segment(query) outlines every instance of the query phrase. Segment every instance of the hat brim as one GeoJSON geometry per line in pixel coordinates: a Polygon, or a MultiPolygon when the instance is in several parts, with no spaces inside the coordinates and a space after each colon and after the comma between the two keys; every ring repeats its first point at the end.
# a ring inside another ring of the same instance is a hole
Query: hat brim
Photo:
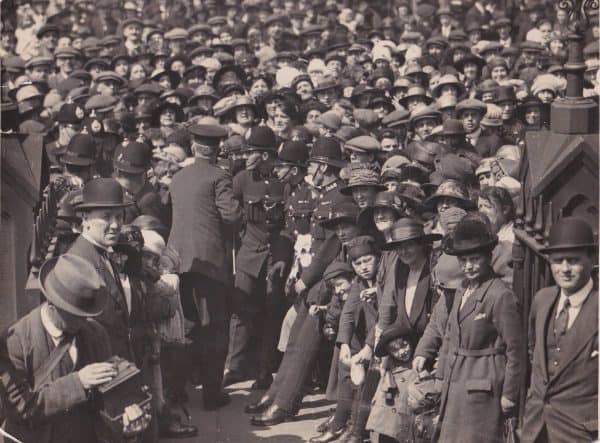
{"type": "Polygon", "coordinates": [[[436,204],[438,199],[443,198],[452,198],[461,203],[463,209],[474,209],[476,204],[467,199],[462,198],[454,195],[442,194],[433,194],[425,199],[422,203],[422,206],[427,209],[434,210],[436,209],[436,204]]]}
{"type": "Polygon", "coordinates": [[[325,164],[339,168],[343,168],[346,166],[346,162],[342,160],[338,160],[332,159],[325,157],[312,157],[308,159],[307,163],[314,162],[324,164],[325,164]]]}
{"type": "Polygon", "coordinates": [[[359,187],[372,187],[376,189],[376,191],[384,191],[388,189],[385,185],[381,184],[367,183],[361,184],[360,183],[356,184],[348,185],[340,189],[340,193],[344,195],[348,195],[348,196],[352,195],[352,190],[359,187]]]}
{"type": "Polygon", "coordinates": [[[337,217],[329,219],[324,220],[320,222],[319,223],[320,226],[324,228],[329,230],[333,229],[336,225],[344,221],[352,223],[356,223],[356,219],[350,216],[339,216],[341,217],[337,217]]]}
{"type": "Polygon", "coordinates": [[[391,250],[395,249],[400,245],[408,241],[421,240],[419,241],[430,243],[441,240],[443,236],[439,234],[425,234],[421,235],[418,235],[406,238],[406,239],[388,242],[384,244],[381,248],[383,250],[391,250]]]}
{"type": "Polygon", "coordinates": [[[406,96],[399,100],[399,103],[403,106],[407,108],[409,99],[417,97],[419,97],[423,98],[427,105],[429,105],[433,102],[433,98],[423,94],[424,95],[416,95],[406,96]]]}
{"type": "Polygon", "coordinates": [[[498,239],[493,239],[483,243],[469,247],[461,248],[455,248],[453,240],[450,236],[448,239],[444,248],[444,252],[448,255],[454,256],[458,256],[470,254],[478,252],[486,251],[490,251],[494,249],[498,243],[498,239]]]}
{"type": "Polygon", "coordinates": [[[146,172],[146,168],[139,167],[135,167],[127,164],[122,163],[116,160],[113,162],[114,168],[115,168],[126,173],[134,174],[138,174],[146,172]]]}
{"type": "Polygon", "coordinates": [[[134,205],[134,202],[113,203],[107,202],[92,202],[88,203],[82,203],[74,205],[74,209],[79,212],[91,210],[96,209],[125,208],[134,205]]]}
{"type": "Polygon", "coordinates": [[[61,156],[61,162],[67,164],[78,166],[90,166],[94,164],[96,160],[92,159],[88,159],[77,157],[67,155],[69,154],[65,154],[61,156]]]}
{"type": "Polygon", "coordinates": [[[94,298],[93,305],[87,310],[83,310],[69,303],[62,298],[60,294],[60,291],[54,288],[49,284],[47,279],[49,275],[54,268],[57,262],[60,257],[58,256],[50,259],[43,263],[39,272],[39,281],[41,290],[48,301],[58,308],[73,315],[80,317],[97,317],[102,313],[107,301],[108,293],[104,291],[97,297],[94,298]]]}
{"type": "Polygon", "coordinates": [[[597,249],[599,244],[590,243],[585,244],[565,244],[552,246],[548,246],[540,249],[539,252],[546,254],[553,252],[569,250],[578,249],[597,249]]]}

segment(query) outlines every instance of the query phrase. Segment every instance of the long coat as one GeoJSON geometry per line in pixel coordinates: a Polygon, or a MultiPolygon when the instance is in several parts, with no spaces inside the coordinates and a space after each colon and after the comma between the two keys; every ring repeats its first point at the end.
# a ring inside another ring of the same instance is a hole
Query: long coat
{"type": "Polygon", "coordinates": [[[193,164],[186,167],[174,175],[170,188],[173,213],[172,227],[168,244],[178,252],[181,258],[181,272],[196,272],[225,284],[230,283],[232,272],[232,256],[227,246],[232,247],[233,231],[230,227],[239,221],[241,214],[240,204],[233,196],[231,179],[228,173],[205,160],[197,158],[193,164]]]}
{"type": "Polygon", "coordinates": [[[71,246],[68,252],[85,259],[92,264],[107,285],[109,295],[102,314],[95,319],[108,331],[112,349],[116,355],[132,362],[140,363],[141,355],[136,357],[132,340],[132,329],[136,321],[135,315],[139,310],[135,303],[136,297],[132,297],[132,315],[130,316],[121,285],[120,279],[114,277],[101,253],[101,249],[90,242],[81,234],[71,246]]]}
{"type": "Polygon", "coordinates": [[[339,329],[337,339],[338,345],[346,344],[350,347],[352,354],[358,353],[364,346],[372,330],[375,326],[377,318],[377,308],[376,297],[369,301],[362,301],[359,294],[368,287],[365,281],[356,277],[351,286],[348,297],[343,307],[339,323],[339,329]]]}
{"type": "MultiPolygon", "coordinates": [[[[73,443],[80,442],[93,443],[97,440],[95,428],[95,412],[75,371],[67,372],[59,363],[45,382],[35,393],[32,388],[36,385],[35,372],[47,359],[54,347],[42,324],[40,312],[41,307],[37,307],[10,328],[6,342],[9,358],[16,372],[6,371],[2,377],[3,402],[8,412],[8,416],[5,430],[24,442],[47,443],[73,443]]],[[[106,332],[102,326],[93,320],[88,320],[76,336],[76,344],[78,351],[78,360],[75,370],[91,363],[106,361],[111,355],[110,343],[106,332]]]]}
{"type": "Polygon", "coordinates": [[[500,403],[501,395],[517,404],[522,366],[521,357],[524,345],[519,311],[515,296],[497,276],[490,276],[471,293],[464,306],[460,309],[464,286],[458,288],[448,320],[440,356],[438,377],[444,380],[440,416],[442,422],[439,442],[458,443],[503,442],[503,416],[500,403]]]}
{"type": "Polygon", "coordinates": [[[592,290],[584,302],[578,315],[571,328],[577,344],[564,350],[560,365],[552,378],[547,375],[546,337],[549,320],[560,294],[559,288],[555,286],[542,289],[535,296],[532,304],[530,320],[530,351],[532,351],[532,364],[531,383],[527,396],[521,438],[523,443],[534,442],[544,426],[554,442],[576,442],[591,441],[597,429],[598,405],[598,288],[592,290]]]}

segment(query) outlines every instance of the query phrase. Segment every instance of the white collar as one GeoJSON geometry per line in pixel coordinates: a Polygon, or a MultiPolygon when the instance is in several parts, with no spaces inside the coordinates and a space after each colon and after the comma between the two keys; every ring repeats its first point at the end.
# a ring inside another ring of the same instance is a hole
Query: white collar
{"type": "Polygon", "coordinates": [[[47,332],[52,338],[54,340],[60,341],[63,335],[63,331],[57,328],[50,318],[48,311],[48,306],[47,302],[42,305],[40,312],[42,324],[47,332]]]}
{"type": "Polygon", "coordinates": [[[93,239],[85,232],[84,231],[81,235],[87,240],[95,246],[100,248],[105,251],[110,253],[113,252],[112,247],[108,247],[108,248],[101,245],[93,239]]]}
{"type": "MultiPolygon", "coordinates": [[[[568,296],[570,303],[571,307],[576,308],[582,305],[591,291],[593,287],[593,282],[591,277],[586,284],[580,289],[576,292],[569,296],[568,296]]],[[[561,292],[559,304],[559,308],[562,309],[562,304],[563,306],[566,296],[561,288],[561,292]]]]}
{"type": "Polygon", "coordinates": [[[498,239],[501,241],[507,241],[514,240],[513,224],[512,220],[511,222],[504,224],[499,230],[497,234],[498,239]]]}

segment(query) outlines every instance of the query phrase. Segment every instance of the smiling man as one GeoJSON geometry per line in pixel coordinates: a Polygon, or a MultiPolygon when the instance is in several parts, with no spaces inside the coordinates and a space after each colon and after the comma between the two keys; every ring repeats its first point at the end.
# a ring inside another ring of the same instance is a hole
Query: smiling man
{"type": "Polygon", "coordinates": [[[115,268],[108,255],[117,241],[124,218],[124,208],[132,204],[124,201],[123,187],[115,180],[110,178],[98,178],[87,182],[83,189],[82,202],[76,206],[76,210],[82,214],[82,233],[70,248],[69,253],[80,257],[90,262],[99,273],[109,293],[105,307],[101,315],[97,319],[105,328],[108,333],[113,351],[117,355],[130,361],[135,361],[129,337],[129,312],[120,279],[115,278],[115,268]]]}
{"type": "Polygon", "coordinates": [[[598,438],[597,426],[598,378],[598,289],[591,276],[597,246],[591,227],[582,220],[572,216],[557,221],[552,227],[549,236],[549,246],[541,251],[548,254],[551,269],[556,285],[542,289],[536,294],[531,307],[529,345],[532,368],[531,381],[526,403],[521,440],[528,443],[541,443],[559,441],[591,441],[598,438]]]}

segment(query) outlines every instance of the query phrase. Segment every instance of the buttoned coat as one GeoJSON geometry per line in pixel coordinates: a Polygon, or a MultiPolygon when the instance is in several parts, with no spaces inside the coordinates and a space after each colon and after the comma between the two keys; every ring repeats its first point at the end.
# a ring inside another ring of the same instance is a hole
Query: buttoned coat
{"type": "MultiPolygon", "coordinates": [[[[54,349],[42,323],[41,306],[34,309],[9,329],[6,340],[8,356],[16,372],[10,370],[3,373],[2,382],[3,403],[7,410],[6,431],[18,438],[25,443],[84,442],[94,443],[96,439],[95,424],[95,413],[76,371],[66,373],[59,363],[52,371],[47,380],[34,392],[35,380],[35,373],[46,360],[54,349]]],[[[111,357],[110,343],[106,332],[100,324],[93,320],[88,320],[76,336],[76,344],[79,356],[76,368],[80,368],[90,363],[106,361],[111,357]]]]}
{"type": "Polygon", "coordinates": [[[181,272],[196,272],[227,285],[231,285],[232,265],[233,225],[240,220],[241,212],[239,202],[233,196],[231,179],[228,173],[205,160],[196,157],[195,162],[176,173],[170,187],[173,215],[172,227],[168,244],[178,252],[181,258],[181,272]]]}
{"type": "Polygon", "coordinates": [[[571,327],[577,345],[561,351],[561,363],[551,378],[548,374],[547,363],[546,337],[549,321],[560,294],[560,289],[556,286],[541,289],[535,296],[532,303],[529,330],[529,344],[532,360],[531,383],[528,391],[523,422],[521,439],[522,443],[534,443],[545,425],[548,436],[552,437],[551,441],[564,442],[591,441],[597,431],[598,403],[598,292],[597,287],[592,290],[582,305],[579,313],[571,327]]]}
{"type": "Polygon", "coordinates": [[[343,307],[339,323],[339,329],[337,339],[339,345],[344,344],[348,344],[353,355],[360,351],[364,346],[371,331],[375,326],[377,318],[377,309],[376,296],[369,301],[361,300],[360,295],[363,290],[368,288],[367,283],[363,280],[356,277],[350,289],[348,297],[343,307]]]}
{"type": "Polygon", "coordinates": [[[519,397],[519,385],[522,367],[523,337],[519,311],[515,296],[496,275],[491,275],[476,287],[461,309],[460,305],[465,289],[464,285],[458,288],[448,320],[438,367],[440,372],[437,376],[443,379],[442,399],[440,415],[442,422],[439,442],[479,443],[503,441],[503,416],[500,403],[501,395],[516,403],[519,397]]]}

